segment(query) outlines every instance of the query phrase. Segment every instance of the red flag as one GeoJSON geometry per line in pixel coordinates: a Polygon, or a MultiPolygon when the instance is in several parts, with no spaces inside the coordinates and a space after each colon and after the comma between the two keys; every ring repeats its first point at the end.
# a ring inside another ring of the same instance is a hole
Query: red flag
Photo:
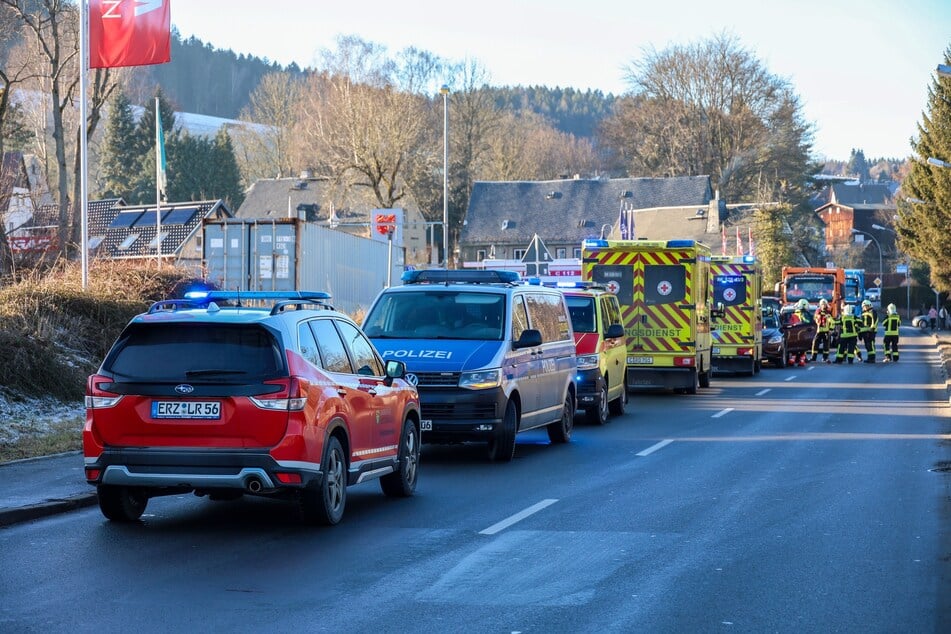
{"type": "Polygon", "coordinates": [[[743,256],[744,254],[742,241],[739,230],[739,227],[736,228],[736,256],[743,256]]]}
{"type": "Polygon", "coordinates": [[[748,229],[748,241],[747,245],[748,249],[749,256],[755,256],[754,242],[753,239],[751,226],[748,229]]]}
{"type": "Polygon", "coordinates": [[[727,238],[725,229],[725,225],[721,225],[721,255],[727,255],[727,238]]]}
{"type": "Polygon", "coordinates": [[[89,0],[90,68],[102,68],[149,65],[170,62],[170,0],[89,0]]]}

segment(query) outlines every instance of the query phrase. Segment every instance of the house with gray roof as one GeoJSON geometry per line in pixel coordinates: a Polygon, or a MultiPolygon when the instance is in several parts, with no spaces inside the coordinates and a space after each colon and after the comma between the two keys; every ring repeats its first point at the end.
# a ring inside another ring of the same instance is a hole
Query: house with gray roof
{"type": "Polygon", "coordinates": [[[234,216],[222,200],[188,202],[130,206],[123,205],[121,198],[102,201],[89,202],[88,222],[89,252],[92,257],[115,259],[157,259],[159,246],[157,238],[160,223],[161,231],[161,255],[164,260],[200,276],[202,269],[202,226],[205,219],[223,220],[234,216]]]}
{"type": "Polygon", "coordinates": [[[368,188],[348,186],[326,178],[316,177],[306,171],[296,178],[261,179],[252,184],[234,217],[241,218],[297,218],[363,237],[377,237],[373,230],[373,221],[376,214],[395,213],[403,219],[394,238],[394,246],[405,248],[405,261],[409,263],[424,263],[428,261],[431,239],[427,241],[427,226],[432,236],[432,224],[428,225],[418,206],[408,194],[400,201],[401,209],[379,209],[379,203],[368,188]]]}
{"type": "Polygon", "coordinates": [[[536,233],[555,259],[579,257],[583,239],[603,237],[621,238],[619,222],[622,210],[634,219],[635,238],[648,240],[693,239],[712,246],[721,244],[721,224],[727,208],[713,192],[708,175],[664,178],[576,179],[544,181],[475,182],[458,244],[462,262],[478,262],[487,258],[522,259],[536,233]]]}
{"type": "MultiPolygon", "coordinates": [[[[861,183],[853,181],[832,184],[825,190],[826,200],[815,211],[825,225],[825,248],[830,256],[842,255],[847,251],[855,248],[857,235],[860,243],[872,236],[881,248],[883,260],[896,254],[895,233],[889,229],[893,227],[897,208],[894,185],[890,183],[861,183]],[[890,230],[875,229],[875,226],[883,227],[890,230]]],[[[845,263],[863,267],[869,270],[878,270],[878,254],[876,249],[867,250],[860,244],[862,254],[860,262],[845,263]]]]}

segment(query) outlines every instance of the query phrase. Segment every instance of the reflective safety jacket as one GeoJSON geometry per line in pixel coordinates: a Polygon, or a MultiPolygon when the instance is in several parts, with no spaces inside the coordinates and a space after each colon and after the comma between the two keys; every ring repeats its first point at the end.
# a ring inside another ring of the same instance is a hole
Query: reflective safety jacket
{"type": "Polygon", "coordinates": [[[877,321],[874,312],[870,310],[862,312],[861,319],[860,332],[864,334],[870,332],[874,333],[877,329],[877,321]]]}
{"type": "Polygon", "coordinates": [[[829,333],[835,325],[835,320],[830,313],[825,310],[818,310],[815,316],[815,320],[817,325],[817,331],[820,333],[829,333]]]}
{"type": "Polygon", "coordinates": [[[901,319],[899,315],[896,314],[892,315],[888,315],[883,322],[885,336],[897,336],[899,333],[899,328],[901,324],[901,319]]]}
{"type": "Polygon", "coordinates": [[[855,317],[848,315],[843,315],[841,318],[841,330],[840,337],[848,339],[857,337],[857,329],[858,325],[855,317]]]}

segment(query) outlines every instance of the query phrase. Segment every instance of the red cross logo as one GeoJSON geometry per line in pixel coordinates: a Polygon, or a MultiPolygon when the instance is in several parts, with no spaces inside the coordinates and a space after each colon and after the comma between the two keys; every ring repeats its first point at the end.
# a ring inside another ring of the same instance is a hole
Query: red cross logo
{"type": "Polygon", "coordinates": [[[665,296],[669,295],[672,291],[672,287],[670,283],[666,281],[661,281],[657,286],[657,290],[660,295],[665,296]]]}
{"type": "Polygon", "coordinates": [[[724,290],[723,296],[726,301],[731,302],[735,300],[736,296],[736,292],[733,288],[728,288],[724,290]]]}
{"type": "Polygon", "coordinates": [[[613,294],[618,294],[620,287],[619,282],[612,280],[607,283],[606,287],[607,291],[613,294]]]}

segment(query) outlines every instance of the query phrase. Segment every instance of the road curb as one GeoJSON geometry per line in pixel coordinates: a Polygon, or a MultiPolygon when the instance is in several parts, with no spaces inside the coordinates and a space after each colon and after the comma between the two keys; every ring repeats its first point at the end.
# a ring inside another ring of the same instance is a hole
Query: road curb
{"type": "Polygon", "coordinates": [[[27,506],[0,510],[0,527],[7,526],[94,505],[97,503],[97,496],[95,492],[61,499],[48,500],[44,502],[27,506]]]}

